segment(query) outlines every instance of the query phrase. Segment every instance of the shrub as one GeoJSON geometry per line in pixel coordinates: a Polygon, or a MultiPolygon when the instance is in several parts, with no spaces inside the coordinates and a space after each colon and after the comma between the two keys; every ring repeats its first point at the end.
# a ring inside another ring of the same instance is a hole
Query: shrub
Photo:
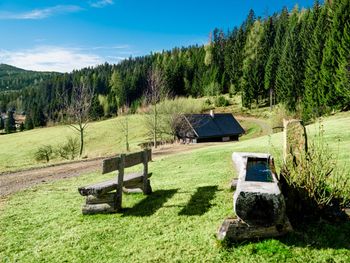
{"type": "Polygon", "coordinates": [[[206,106],[211,106],[212,103],[210,99],[208,97],[204,102],[206,106]]]}
{"type": "Polygon", "coordinates": [[[298,156],[294,155],[287,161],[282,169],[281,175],[286,184],[284,188],[284,193],[287,197],[287,210],[289,208],[290,212],[288,216],[293,217],[298,216],[302,218],[306,216],[311,218],[320,216],[324,217],[326,213],[328,217],[338,216],[343,207],[349,204],[350,198],[350,183],[349,179],[350,175],[345,169],[341,169],[337,167],[337,157],[330,151],[329,146],[323,141],[324,132],[321,125],[319,134],[308,143],[308,151],[302,152],[298,156]]]}
{"type": "Polygon", "coordinates": [[[64,159],[69,160],[73,160],[78,156],[80,148],[79,141],[77,137],[67,137],[67,142],[62,145],[58,146],[57,151],[56,149],[58,156],[59,156],[64,159]]]}
{"type": "Polygon", "coordinates": [[[53,148],[51,145],[42,145],[44,146],[40,146],[35,153],[35,157],[36,161],[44,161],[49,162],[52,157],[54,153],[53,148]]]}
{"type": "Polygon", "coordinates": [[[215,100],[215,106],[218,107],[225,107],[229,105],[229,103],[230,105],[229,100],[227,100],[224,96],[220,95],[221,96],[217,96],[215,100]]]}

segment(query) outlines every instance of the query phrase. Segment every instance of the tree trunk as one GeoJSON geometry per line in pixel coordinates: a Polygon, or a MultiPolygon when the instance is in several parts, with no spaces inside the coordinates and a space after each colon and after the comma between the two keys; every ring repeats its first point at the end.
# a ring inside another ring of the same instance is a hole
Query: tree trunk
{"type": "Polygon", "coordinates": [[[81,158],[83,152],[84,142],[84,128],[82,127],[80,127],[80,154],[79,154],[81,158]]]}
{"type": "Polygon", "coordinates": [[[129,132],[128,127],[128,118],[126,115],[125,119],[126,117],[126,127],[125,136],[126,146],[126,150],[128,153],[130,149],[129,149],[128,134],[128,130],[129,132]]]}
{"type": "Polygon", "coordinates": [[[154,135],[153,133],[154,138],[153,139],[154,143],[154,147],[157,148],[157,108],[155,103],[154,108],[154,135]]]}
{"type": "Polygon", "coordinates": [[[271,87],[270,89],[270,111],[272,111],[273,101],[272,103],[273,97],[273,91],[271,87]]]}

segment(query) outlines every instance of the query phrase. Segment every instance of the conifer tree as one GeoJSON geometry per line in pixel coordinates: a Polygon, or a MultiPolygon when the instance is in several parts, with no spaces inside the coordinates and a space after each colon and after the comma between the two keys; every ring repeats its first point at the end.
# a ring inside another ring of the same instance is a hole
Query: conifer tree
{"type": "Polygon", "coordinates": [[[34,126],[32,118],[30,115],[27,115],[25,121],[24,126],[26,130],[29,130],[34,129],[34,126]]]}
{"type": "Polygon", "coordinates": [[[277,97],[279,101],[285,103],[288,109],[293,111],[296,109],[297,103],[303,96],[302,89],[302,81],[304,73],[299,70],[302,48],[301,44],[299,40],[300,24],[298,23],[299,17],[298,10],[299,9],[295,8],[291,17],[287,34],[286,42],[283,50],[281,59],[276,78],[277,84],[277,97]]]}
{"type": "Polygon", "coordinates": [[[285,39],[286,33],[288,26],[288,22],[289,16],[287,8],[283,8],[283,9],[276,22],[276,35],[274,39],[274,43],[268,57],[265,68],[264,85],[266,90],[269,90],[270,96],[270,105],[272,108],[274,94],[276,90],[276,76],[280,61],[282,51],[285,43],[285,39]]]}
{"type": "Polygon", "coordinates": [[[0,115],[0,130],[3,130],[4,128],[4,121],[0,115]]]}
{"type": "Polygon", "coordinates": [[[337,1],[333,1],[330,5],[332,13],[332,18],[331,31],[325,45],[321,67],[322,83],[322,88],[326,97],[326,104],[331,107],[342,108],[349,102],[349,85],[348,83],[349,79],[348,75],[349,67],[349,44],[348,40],[349,36],[350,6],[350,0],[339,0],[337,1]]]}
{"type": "Polygon", "coordinates": [[[14,113],[11,109],[10,111],[8,111],[7,115],[7,119],[5,121],[5,132],[9,134],[10,133],[16,132],[16,125],[14,117],[14,113]]]}
{"type": "Polygon", "coordinates": [[[314,32],[310,41],[310,49],[308,53],[308,57],[306,63],[304,85],[303,114],[303,119],[308,119],[314,116],[319,116],[323,114],[325,109],[324,108],[326,102],[324,97],[325,95],[322,88],[320,71],[322,62],[324,45],[327,38],[327,32],[329,32],[329,22],[328,11],[329,7],[327,3],[322,9],[319,15],[314,32]]]}
{"type": "Polygon", "coordinates": [[[263,86],[263,75],[260,67],[259,69],[258,55],[261,51],[261,46],[260,42],[263,32],[263,27],[260,20],[257,20],[253,25],[247,39],[244,51],[245,59],[243,62],[243,74],[241,82],[242,82],[242,98],[243,106],[250,108],[253,101],[253,99],[257,99],[258,92],[259,88],[263,86]]]}

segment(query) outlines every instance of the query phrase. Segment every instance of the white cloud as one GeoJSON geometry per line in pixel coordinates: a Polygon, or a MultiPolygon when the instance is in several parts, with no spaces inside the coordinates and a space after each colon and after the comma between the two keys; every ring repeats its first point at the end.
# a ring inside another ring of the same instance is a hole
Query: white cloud
{"type": "Polygon", "coordinates": [[[90,2],[90,6],[97,8],[102,8],[109,5],[113,5],[114,3],[114,1],[112,0],[100,0],[98,1],[90,2]]]}
{"type": "Polygon", "coordinates": [[[81,7],[73,5],[57,5],[57,6],[40,9],[37,9],[31,10],[27,12],[18,13],[8,12],[0,12],[0,19],[4,19],[23,20],[35,20],[47,18],[54,15],[59,14],[69,13],[81,11],[82,9],[81,7]]]}
{"type": "Polygon", "coordinates": [[[80,69],[84,67],[93,66],[100,64],[105,62],[104,58],[98,55],[89,53],[85,53],[78,50],[60,47],[50,46],[42,46],[31,49],[16,51],[0,50],[0,59],[1,63],[9,64],[11,65],[30,70],[42,71],[46,71],[69,72],[75,69],[80,69]]]}

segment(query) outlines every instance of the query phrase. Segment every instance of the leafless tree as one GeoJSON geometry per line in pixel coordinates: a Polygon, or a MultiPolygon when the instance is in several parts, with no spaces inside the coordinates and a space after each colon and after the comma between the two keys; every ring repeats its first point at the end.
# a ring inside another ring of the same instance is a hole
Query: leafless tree
{"type": "Polygon", "coordinates": [[[87,126],[90,120],[89,115],[90,110],[92,105],[92,101],[94,96],[94,92],[93,88],[89,85],[88,86],[86,82],[83,78],[78,85],[72,87],[71,96],[65,96],[65,103],[66,113],[68,118],[69,126],[74,130],[79,133],[80,139],[80,148],[79,155],[81,156],[83,152],[84,146],[84,133],[87,126]]]}
{"type": "Polygon", "coordinates": [[[156,149],[157,145],[157,134],[159,133],[158,128],[158,121],[159,115],[157,107],[157,103],[158,103],[162,100],[167,97],[167,93],[165,89],[165,80],[163,75],[161,71],[157,68],[153,68],[148,72],[147,81],[147,89],[145,95],[147,102],[147,103],[151,104],[153,108],[152,111],[153,118],[151,130],[153,139],[154,146],[156,149]]]}
{"type": "Polygon", "coordinates": [[[128,117],[129,112],[129,108],[126,106],[125,106],[120,109],[118,118],[117,119],[117,128],[119,132],[123,135],[125,144],[125,149],[128,153],[130,151],[129,142],[129,115],[128,117]]]}

